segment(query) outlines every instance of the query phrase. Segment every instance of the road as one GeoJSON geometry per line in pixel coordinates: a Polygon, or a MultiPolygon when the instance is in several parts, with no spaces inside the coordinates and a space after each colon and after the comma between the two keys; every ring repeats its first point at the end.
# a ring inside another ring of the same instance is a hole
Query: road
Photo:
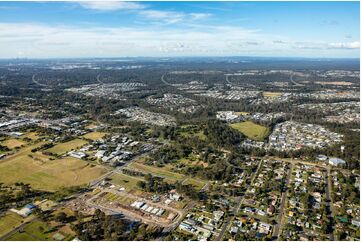
{"type": "Polygon", "coordinates": [[[333,221],[335,217],[334,214],[334,210],[333,205],[332,196],[330,195],[332,191],[332,184],[330,171],[330,167],[328,167],[327,170],[327,174],[325,177],[325,185],[326,183],[325,189],[326,193],[326,197],[329,202],[326,202],[326,205],[329,209],[328,217],[329,219],[332,223],[332,231],[329,235],[330,241],[334,241],[334,233],[333,235],[334,227],[334,221],[333,221]]]}
{"type": "Polygon", "coordinates": [[[96,79],[100,84],[104,84],[101,80],[100,78],[101,74],[100,72],[96,77],[96,79]]]}
{"type": "Polygon", "coordinates": [[[32,79],[33,83],[37,84],[37,85],[45,87],[50,87],[48,85],[44,84],[38,82],[35,77],[36,77],[37,74],[34,74],[32,77],[32,79]]]}
{"type": "Polygon", "coordinates": [[[170,86],[174,86],[172,84],[166,81],[165,80],[164,78],[167,73],[164,73],[161,77],[161,81],[165,84],[170,86]]]}
{"type": "Polygon", "coordinates": [[[303,85],[298,83],[293,80],[293,75],[294,77],[293,73],[290,77],[290,81],[296,86],[303,86],[303,85]]]}
{"type": "MultiPolygon", "coordinates": [[[[15,234],[19,231],[20,231],[26,226],[30,223],[36,220],[39,220],[37,219],[39,218],[35,217],[34,218],[24,223],[23,223],[17,227],[15,228],[11,231],[0,237],[0,241],[4,241],[11,237],[11,236],[15,234]]],[[[34,238],[37,240],[39,240],[39,238],[34,238]]],[[[31,236],[30,233],[29,235],[31,236]]]]}
{"type": "Polygon", "coordinates": [[[99,193],[88,200],[86,202],[88,205],[93,207],[108,211],[114,214],[122,214],[130,218],[134,219],[134,218],[150,224],[156,224],[166,228],[172,227],[172,228],[180,222],[184,215],[184,211],[173,208],[165,205],[161,203],[154,203],[148,200],[145,201],[144,198],[139,197],[129,193],[120,192],[116,190],[112,189],[106,189],[102,191],[104,192],[99,193]],[[169,223],[164,221],[155,220],[154,216],[143,216],[135,212],[133,212],[125,208],[120,207],[116,209],[100,205],[94,202],[102,193],[107,192],[124,196],[126,193],[126,196],[136,200],[140,200],[144,201],[149,205],[160,208],[164,209],[178,215],[175,221],[169,223]]]}
{"type": "MultiPolygon", "coordinates": [[[[137,160],[138,160],[143,157],[149,154],[151,151],[150,151],[138,156],[137,156],[132,159],[123,165],[123,166],[115,168],[103,175],[102,176],[95,179],[89,183],[89,186],[92,187],[97,185],[102,181],[107,178],[111,176],[115,173],[121,173],[121,170],[125,168],[130,164],[137,160]]],[[[156,148],[152,150],[153,151],[157,149],[158,148],[156,148]]]]}
{"type": "MultiPolygon", "coordinates": [[[[217,238],[217,241],[222,241],[224,235],[231,221],[234,216],[237,216],[239,208],[243,202],[244,198],[244,196],[240,196],[237,200],[236,204],[233,209],[232,211],[233,215],[228,217],[224,224],[217,238]]],[[[251,181],[247,187],[247,191],[249,188],[254,182],[255,179],[262,164],[262,161],[260,161],[257,168],[256,172],[252,175],[251,181]]]]}
{"type": "Polygon", "coordinates": [[[279,239],[280,233],[282,230],[283,226],[284,212],[284,208],[286,203],[288,191],[288,188],[291,177],[292,172],[293,168],[293,163],[290,163],[290,167],[287,175],[285,187],[286,190],[282,193],[281,204],[280,203],[279,213],[277,221],[277,224],[274,226],[273,237],[279,239]]]}
{"type": "Polygon", "coordinates": [[[231,85],[235,85],[234,84],[230,82],[228,78],[230,75],[231,74],[225,74],[226,78],[226,82],[231,85]]]}

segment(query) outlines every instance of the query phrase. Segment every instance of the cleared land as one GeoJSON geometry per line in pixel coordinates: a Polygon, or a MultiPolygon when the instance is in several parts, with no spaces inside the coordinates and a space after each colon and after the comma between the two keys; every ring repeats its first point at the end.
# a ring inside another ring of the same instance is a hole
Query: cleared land
{"type": "Polygon", "coordinates": [[[87,141],[80,139],[75,139],[64,143],[60,143],[51,148],[46,150],[46,151],[60,155],[75,149],[79,148],[84,145],[87,144],[87,141]]]}
{"type": "Polygon", "coordinates": [[[48,233],[47,231],[51,228],[44,222],[38,221],[33,221],[27,225],[23,228],[23,232],[17,232],[7,240],[15,241],[28,240],[43,240],[41,241],[48,240],[54,240],[53,235],[57,233],[56,232],[52,232],[48,233]]]}
{"type": "Polygon", "coordinates": [[[87,139],[96,140],[104,137],[107,133],[103,132],[90,132],[92,133],[88,133],[83,136],[83,137],[87,139]]]}
{"type": "Polygon", "coordinates": [[[327,85],[338,85],[349,86],[354,84],[352,82],[340,81],[338,82],[315,82],[316,84],[327,85]]]}
{"type": "Polygon", "coordinates": [[[204,135],[203,131],[193,132],[184,131],[180,132],[180,135],[184,137],[195,137],[195,136],[199,138],[201,140],[206,140],[207,138],[205,134],[204,135]]]}
{"type": "Polygon", "coordinates": [[[278,97],[282,95],[282,93],[276,92],[264,92],[262,93],[264,97],[278,97]]]}
{"type": "Polygon", "coordinates": [[[256,124],[251,121],[244,121],[246,122],[242,122],[231,124],[230,125],[231,127],[237,130],[249,138],[252,139],[260,141],[264,139],[268,134],[269,132],[269,128],[261,125],[256,124]]]}
{"type": "Polygon", "coordinates": [[[246,112],[235,112],[235,114],[240,115],[248,115],[250,113],[246,112]]]}
{"type": "Polygon", "coordinates": [[[166,168],[162,167],[157,167],[145,165],[138,163],[134,162],[128,167],[141,171],[145,173],[150,173],[163,178],[175,181],[177,180],[181,180],[185,178],[185,175],[180,174],[169,171],[166,168]]]}
{"type": "Polygon", "coordinates": [[[32,140],[37,140],[39,138],[38,133],[34,132],[31,132],[24,135],[24,137],[26,137],[32,140]]]}
{"type": "Polygon", "coordinates": [[[0,236],[2,236],[10,232],[16,227],[22,224],[22,217],[14,213],[10,212],[2,216],[0,216],[0,236]]]}
{"type": "Polygon", "coordinates": [[[23,149],[17,153],[2,160],[0,164],[0,182],[7,184],[18,182],[30,183],[33,188],[51,191],[57,190],[63,187],[68,187],[78,185],[83,185],[105,173],[105,169],[100,166],[91,165],[85,161],[70,157],[54,160],[50,160],[50,157],[42,154],[40,152],[32,153],[31,150],[35,145],[23,149]]]}
{"type": "Polygon", "coordinates": [[[16,139],[9,139],[4,141],[3,142],[2,140],[1,145],[6,146],[10,149],[12,149],[18,147],[19,147],[26,144],[26,142],[16,139]]]}
{"type": "Polygon", "coordinates": [[[182,174],[167,170],[171,168],[167,167],[157,167],[145,165],[138,163],[133,162],[129,167],[147,174],[147,173],[151,173],[153,175],[157,176],[162,177],[167,181],[173,183],[177,181],[183,181],[183,184],[190,184],[194,185],[197,189],[201,189],[206,183],[207,182],[196,178],[192,178],[182,174]]]}
{"type": "Polygon", "coordinates": [[[137,177],[125,175],[126,174],[115,173],[117,174],[113,174],[110,178],[112,183],[123,187],[126,188],[127,191],[129,191],[133,189],[137,189],[137,182],[140,181],[145,181],[142,179],[137,177]]]}

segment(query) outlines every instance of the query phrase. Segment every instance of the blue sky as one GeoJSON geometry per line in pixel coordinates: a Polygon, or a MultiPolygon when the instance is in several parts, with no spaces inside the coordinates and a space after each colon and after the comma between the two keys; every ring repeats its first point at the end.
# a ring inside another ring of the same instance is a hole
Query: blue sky
{"type": "Polygon", "coordinates": [[[264,56],[287,57],[323,57],[342,58],[346,57],[359,58],[360,14],[359,2],[113,2],[101,1],[103,2],[0,2],[0,54],[1,58],[26,57],[30,58],[79,57],[163,56],[264,56]]]}

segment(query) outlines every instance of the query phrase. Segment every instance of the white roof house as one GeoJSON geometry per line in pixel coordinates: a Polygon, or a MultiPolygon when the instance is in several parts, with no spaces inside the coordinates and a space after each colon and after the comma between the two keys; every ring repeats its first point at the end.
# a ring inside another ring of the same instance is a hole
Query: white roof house
{"type": "Polygon", "coordinates": [[[343,160],[339,158],[330,158],[329,160],[329,164],[332,165],[337,166],[346,164],[346,161],[343,160]]]}

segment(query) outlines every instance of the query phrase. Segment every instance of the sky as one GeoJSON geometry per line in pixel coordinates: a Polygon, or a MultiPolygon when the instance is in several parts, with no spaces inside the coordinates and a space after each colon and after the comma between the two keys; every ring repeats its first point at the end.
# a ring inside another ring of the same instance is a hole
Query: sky
{"type": "Polygon", "coordinates": [[[0,58],[81,58],[104,57],[161,57],[184,56],[244,56],[334,58],[360,58],[360,2],[354,2],[135,2],[97,1],[81,2],[0,2],[0,58]]]}

